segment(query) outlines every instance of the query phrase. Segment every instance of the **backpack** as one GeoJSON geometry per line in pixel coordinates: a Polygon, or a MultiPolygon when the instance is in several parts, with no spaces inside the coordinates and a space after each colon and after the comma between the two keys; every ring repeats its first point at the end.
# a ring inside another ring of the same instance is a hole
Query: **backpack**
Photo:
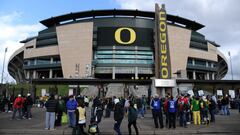
{"type": "Polygon", "coordinates": [[[171,113],[175,113],[176,111],[176,105],[175,104],[176,102],[172,100],[170,100],[168,104],[169,106],[168,111],[171,113]]]}
{"type": "Polygon", "coordinates": [[[160,108],[160,101],[158,100],[153,100],[153,109],[155,110],[159,110],[160,108]]]}

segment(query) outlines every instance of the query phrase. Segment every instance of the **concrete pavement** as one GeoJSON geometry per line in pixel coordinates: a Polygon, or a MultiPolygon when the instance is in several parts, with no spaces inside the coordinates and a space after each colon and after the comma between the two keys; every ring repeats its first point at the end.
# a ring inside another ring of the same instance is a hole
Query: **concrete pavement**
{"type": "MultiPolygon", "coordinates": [[[[233,134],[240,135],[240,115],[237,110],[231,110],[231,115],[229,116],[216,115],[216,123],[212,123],[209,125],[188,125],[188,128],[183,128],[178,126],[178,120],[176,129],[170,129],[166,128],[162,129],[155,129],[154,126],[153,120],[151,117],[151,112],[147,113],[143,119],[139,118],[137,121],[137,125],[139,129],[140,135],[175,134],[206,134],[204,135],[211,134],[233,134]]],[[[30,120],[10,120],[12,113],[0,113],[0,135],[41,135],[71,135],[71,129],[66,125],[60,126],[62,127],[57,127],[55,131],[44,130],[45,114],[45,110],[42,108],[33,108],[33,118],[30,120]]],[[[103,118],[99,126],[102,135],[114,135],[113,125],[114,123],[112,114],[111,118],[103,118]]],[[[128,134],[127,123],[127,116],[123,121],[121,126],[121,130],[124,134],[128,134]]],[[[136,132],[132,129],[133,134],[136,132]]],[[[89,119],[88,122],[89,124],[89,119]]]]}

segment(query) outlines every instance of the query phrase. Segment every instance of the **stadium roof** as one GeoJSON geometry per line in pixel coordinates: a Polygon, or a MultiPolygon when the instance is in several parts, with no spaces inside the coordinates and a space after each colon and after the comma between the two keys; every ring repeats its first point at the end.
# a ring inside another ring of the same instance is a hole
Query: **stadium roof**
{"type": "MultiPolygon", "coordinates": [[[[51,27],[52,26],[61,24],[63,22],[70,21],[74,21],[80,19],[87,19],[91,18],[100,17],[112,16],[114,17],[119,16],[124,17],[122,16],[130,17],[130,16],[134,17],[138,17],[155,18],[155,12],[146,11],[134,10],[112,9],[114,10],[93,10],[78,12],[71,12],[71,13],[53,17],[40,21],[40,23],[41,23],[47,27],[51,27]]],[[[204,27],[204,25],[200,24],[200,23],[177,16],[172,15],[168,14],[167,16],[167,20],[173,23],[178,23],[184,25],[185,25],[185,27],[196,31],[204,27]]]]}

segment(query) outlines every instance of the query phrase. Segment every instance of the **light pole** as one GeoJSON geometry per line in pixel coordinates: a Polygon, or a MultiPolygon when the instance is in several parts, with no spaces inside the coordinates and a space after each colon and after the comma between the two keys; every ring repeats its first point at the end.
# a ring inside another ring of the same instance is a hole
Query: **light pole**
{"type": "Polygon", "coordinates": [[[231,55],[229,50],[228,54],[230,58],[230,63],[231,71],[232,81],[233,79],[233,72],[232,68],[231,55]]]}
{"type": "Polygon", "coordinates": [[[7,49],[8,48],[5,48],[4,57],[3,64],[2,73],[1,84],[3,84],[3,78],[4,70],[5,60],[7,49]]]}

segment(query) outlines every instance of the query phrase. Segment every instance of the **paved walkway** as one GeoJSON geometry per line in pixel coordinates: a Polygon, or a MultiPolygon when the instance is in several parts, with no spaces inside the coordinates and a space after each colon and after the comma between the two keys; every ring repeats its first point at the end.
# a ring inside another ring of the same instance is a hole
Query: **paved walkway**
{"type": "MultiPolygon", "coordinates": [[[[169,134],[206,134],[233,134],[240,135],[240,115],[237,110],[231,110],[231,115],[229,116],[216,115],[216,123],[212,123],[209,125],[195,125],[191,124],[186,128],[179,127],[177,122],[177,129],[166,129],[168,128],[160,129],[156,129],[152,127],[154,127],[153,120],[150,113],[147,113],[143,119],[139,118],[137,122],[139,127],[140,135],[169,134]]],[[[58,130],[52,131],[44,130],[45,110],[41,108],[33,108],[33,119],[29,120],[10,120],[12,113],[0,113],[0,135],[17,135],[15,134],[24,135],[33,135],[37,134],[46,135],[67,135],[71,134],[71,129],[66,125],[55,128],[58,130]]],[[[114,133],[113,126],[114,122],[112,117],[110,118],[103,118],[99,126],[102,135],[113,135],[114,133]]],[[[121,130],[124,134],[128,134],[127,125],[127,118],[125,118],[121,126],[121,130]]],[[[134,129],[132,129],[132,130],[134,134],[134,129]]]]}

